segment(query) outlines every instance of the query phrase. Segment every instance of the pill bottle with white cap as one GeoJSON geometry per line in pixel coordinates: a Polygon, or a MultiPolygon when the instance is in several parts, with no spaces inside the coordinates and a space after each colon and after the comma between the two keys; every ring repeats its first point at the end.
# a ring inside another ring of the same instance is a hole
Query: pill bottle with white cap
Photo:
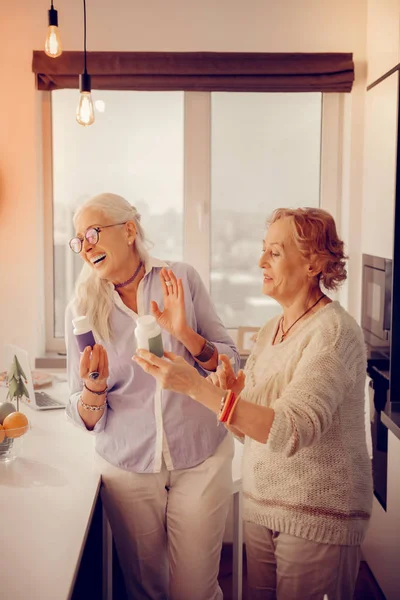
{"type": "Polygon", "coordinates": [[[74,328],[73,332],[76,338],[80,352],[83,352],[87,346],[93,347],[96,344],[90,323],[87,316],[80,316],[72,320],[74,328]]]}
{"type": "Polygon", "coordinates": [[[161,331],[161,329],[156,320],[152,315],[143,315],[145,316],[138,317],[136,323],[135,335],[137,344],[137,349],[143,349],[148,350],[159,357],[163,357],[164,353],[161,331]]]}

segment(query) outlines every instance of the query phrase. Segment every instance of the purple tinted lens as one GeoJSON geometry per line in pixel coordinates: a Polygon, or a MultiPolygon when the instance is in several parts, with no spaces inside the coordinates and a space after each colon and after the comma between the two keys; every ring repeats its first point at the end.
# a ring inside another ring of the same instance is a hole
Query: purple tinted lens
{"type": "Polygon", "coordinates": [[[80,253],[82,245],[82,243],[80,239],[78,238],[74,238],[70,240],[70,248],[76,253],[80,253]]]}
{"type": "Polygon", "coordinates": [[[88,229],[85,235],[87,241],[91,244],[96,244],[98,241],[98,233],[96,229],[88,229]]]}

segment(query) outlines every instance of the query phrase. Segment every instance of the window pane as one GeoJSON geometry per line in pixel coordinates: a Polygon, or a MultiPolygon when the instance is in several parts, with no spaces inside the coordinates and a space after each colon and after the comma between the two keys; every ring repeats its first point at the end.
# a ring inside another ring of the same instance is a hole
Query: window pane
{"type": "Polygon", "coordinates": [[[226,327],[251,326],[259,327],[280,310],[276,302],[262,294],[262,273],[257,265],[261,250],[266,218],[277,207],[319,206],[322,95],[318,93],[278,93],[262,94],[240,93],[212,93],[212,158],[211,257],[211,293],[218,312],[226,327]]]}
{"type": "Polygon", "coordinates": [[[182,260],[183,240],[183,92],[154,92],[96,91],[92,92],[95,109],[96,122],[86,129],[75,122],[75,112],[79,94],[77,90],[60,90],[52,93],[53,157],[54,247],[54,292],[55,314],[54,336],[61,338],[64,334],[64,311],[73,291],[73,285],[82,264],[80,257],[73,254],[67,243],[73,235],[72,216],[77,206],[92,196],[104,192],[112,192],[123,196],[138,209],[142,216],[142,223],[149,239],[155,244],[151,254],[167,260],[182,260]]]}

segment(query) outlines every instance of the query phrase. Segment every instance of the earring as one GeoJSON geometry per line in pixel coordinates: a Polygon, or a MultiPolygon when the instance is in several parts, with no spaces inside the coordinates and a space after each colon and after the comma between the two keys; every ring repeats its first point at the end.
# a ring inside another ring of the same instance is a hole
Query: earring
{"type": "Polygon", "coordinates": [[[129,243],[128,241],[128,245],[131,245],[132,244],[131,240],[129,243]]]}

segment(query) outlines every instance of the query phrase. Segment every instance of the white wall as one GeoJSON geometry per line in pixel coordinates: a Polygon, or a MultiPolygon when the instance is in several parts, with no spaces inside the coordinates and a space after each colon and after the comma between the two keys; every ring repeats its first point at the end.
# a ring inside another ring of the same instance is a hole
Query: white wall
{"type": "Polygon", "coordinates": [[[358,74],[351,94],[343,97],[342,130],[343,135],[342,144],[341,211],[339,220],[339,231],[345,242],[347,255],[349,256],[348,267],[348,278],[340,294],[340,300],[346,309],[359,321],[361,313],[361,245],[362,229],[361,216],[363,212],[363,163],[364,141],[364,108],[366,64],[358,64],[358,74]]]}
{"type": "MultiPolygon", "coordinates": [[[[319,0],[289,0],[279,3],[274,0],[229,0],[193,2],[186,0],[154,0],[148,3],[131,0],[99,0],[88,3],[88,50],[189,51],[342,52],[353,52],[355,57],[357,85],[363,85],[365,61],[366,0],[319,0]]],[[[43,223],[40,131],[40,94],[35,89],[31,67],[32,49],[42,49],[47,25],[48,0],[21,0],[17,3],[9,1],[0,8],[0,54],[3,58],[2,79],[5,83],[0,99],[0,278],[2,289],[0,296],[0,366],[3,342],[12,342],[25,346],[33,356],[44,351],[43,318],[43,223]]],[[[348,97],[351,108],[347,125],[351,147],[357,151],[350,154],[346,167],[349,201],[358,203],[361,196],[360,165],[362,161],[362,128],[358,125],[364,101],[361,94],[348,97]]],[[[78,0],[56,3],[64,49],[77,50],[82,49],[82,2],[78,0]]],[[[345,229],[351,230],[352,215],[345,229]]]]}
{"type": "Polygon", "coordinates": [[[397,139],[398,73],[396,72],[366,93],[365,134],[365,156],[362,243],[363,252],[392,259],[393,253],[394,219],[395,189],[397,139]]]}
{"type": "Polygon", "coordinates": [[[368,563],[387,600],[397,600],[399,596],[400,584],[400,564],[399,551],[400,529],[400,468],[398,459],[400,452],[400,442],[390,430],[388,436],[388,469],[387,492],[387,511],[385,511],[375,497],[373,503],[373,514],[364,544],[362,548],[364,557],[368,563]]]}
{"type": "MultiPolygon", "coordinates": [[[[398,72],[396,72],[367,92],[365,96],[365,126],[363,186],[364,190],[362,222],[362,251],[371,254],[391,258],[393,253],[394,212],[397,137],[398,72]]],[[[367,33],[367,81],[369,85],[384,75],[399,63],[400,49],[400,0],[368,0],[367,33]]]]}
{"type": "Polygon", "coordinates": [[[378,79],[379,77],[392,68],[399,62],[400,52],[400,4],[399,0],[368,0],[367,23],[367,55],[368,59],[367,80],[369,84],[378,79]]]}
{"type": "MultiPolygon", "coordinates": [[[[393,253],[396,154],[397,148],[398,73],[394,73],[365,94],[365,131],[364,148],[363,199],[361,220],[362,224],[362,251],[371,254],[391,258],[393,253]]],[[[399,597],[400,575],[399,545],[400,525],[400,496],[398,460],[400,443],[389,431],[388,468],[387,513],[383,509],[374,497],[372,517],[363,549],[364,556],[387,599],[392,600],[399,597]]],[[[399,28],[400,0],[368,0],[367,45],[367,80],[370,85],[398,64],[400,52],[400,32],[399,28]]]]}

